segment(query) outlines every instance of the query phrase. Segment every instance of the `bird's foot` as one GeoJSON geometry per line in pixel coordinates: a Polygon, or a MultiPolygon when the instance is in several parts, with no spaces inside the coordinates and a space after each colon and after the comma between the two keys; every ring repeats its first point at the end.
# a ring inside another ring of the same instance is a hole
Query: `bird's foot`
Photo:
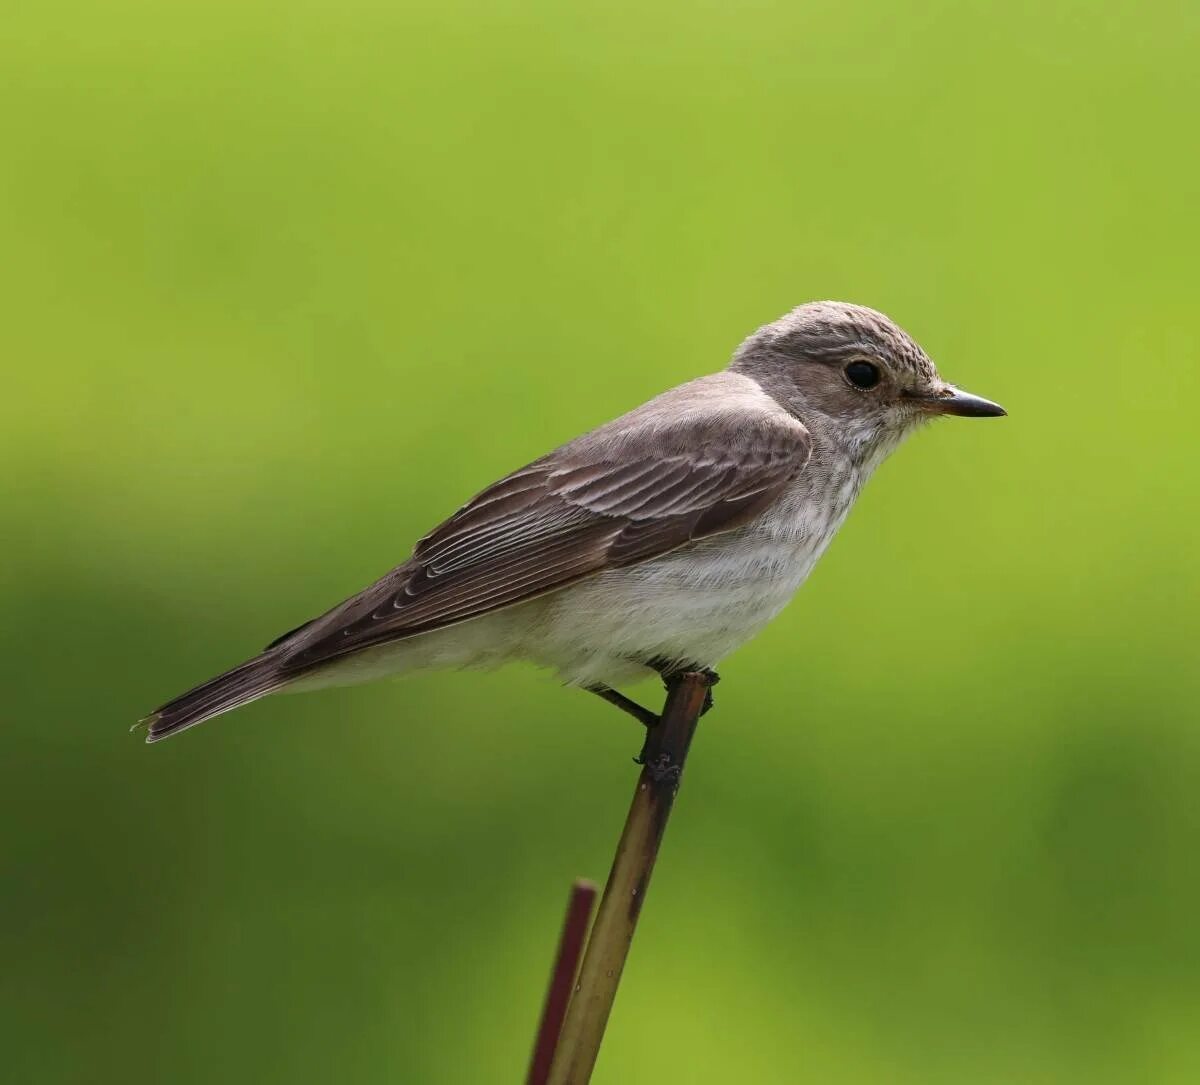
{"type": "Polygon", "coordinates": [[[669,754],[661,752],[653,758],[647,759],[645,746],[642,753],[634,759],[635,763],[643,765],[647,774],[655,783],[674,782],[680,778],[682,770],[680,766],[674,763],[669,754]]]}
{"type": "Polygon", "coordinates": [[[648,728],[642,748],[638,755],[633,758],[634,763],[643,766],[648,776],[656,783],[667,781],[676,782],[681,774],[681,766],[675,764],[670,753],[660,749],[654,750],[656,735],[654,728],[648,728]]]}
{"type": "Polygon", "coordinates": [[[704,701],[700,713],[701,718],[714,707],[713,687],[721,680],[719,674],[710,668],[703,668],[698,672],[704,676],[707,682],[704,701]]]}
{"type": "Polygon", "coordinates": [[[712,688],[721,681],[719,674],[711,668],[684,664],[671,660],[653,659],[647,665],[658,672],[667,691],[672,691],[686,673],[699,673],[706,679],[707,685],[704,702],[699,715],[706,715],[715,705],[712,688]]]}
{"type": "MultiPolygon", "coordinates": [[[[677,778],[680,773],[679,767],[672,764],[668,755],[651,753],[653,730],[661,721],[661,716],[645,708],[632,699],[605,685],[587,686],[590,691],[638,720],[646,729],[646,735],[641,752],[633,759],[635,763],[646,766],[653,780],[657,782],[677,778]]],[[[658,671],[668,692],[672,691],[687,673],[702,674],[706,681],[705,696],[699,715],[704,716],[714,705],[712,687],[720,681],[719,675],[711,668],[682,666],[677,663],[668,664],[653,661],[648,665],[658,671]]]]}

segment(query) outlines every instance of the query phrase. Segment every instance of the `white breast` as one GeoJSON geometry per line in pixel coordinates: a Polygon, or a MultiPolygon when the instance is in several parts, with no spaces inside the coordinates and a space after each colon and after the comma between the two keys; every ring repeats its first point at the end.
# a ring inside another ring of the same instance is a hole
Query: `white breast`
{"type": "Polygon", "coordinates": [[[780,499],[771,509],[741,529],[696,543],[644,564],[611,571],[547,598],[521,654],[552,667],[572,684],[619,684],[646,673],[639,661],[659,656],[711,667],[762,629],[789,601],[811,571],[847,513],[862,482],[846,458],[819,473],[827,484],[814,493],[811,475],[780,499]]]}

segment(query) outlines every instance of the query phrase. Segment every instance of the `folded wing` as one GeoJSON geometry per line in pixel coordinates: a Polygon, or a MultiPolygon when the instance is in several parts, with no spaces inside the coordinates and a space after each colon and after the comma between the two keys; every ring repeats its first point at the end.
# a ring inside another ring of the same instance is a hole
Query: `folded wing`
{"type": "Polygon", "coordinates": [[[606,569],[647,561],[696,539],[740,527],[766,508],[803,469],[812,448],[804,425],[780,410],[693,418],[619,435],[610,442],[594,439],[573,443],[511,474],[479,494],[418,543],[412,558],[363,592],[283,639],[277,647],[283,672],[304,671],[363,649],[451,625],[548,593],[606,569]]]}

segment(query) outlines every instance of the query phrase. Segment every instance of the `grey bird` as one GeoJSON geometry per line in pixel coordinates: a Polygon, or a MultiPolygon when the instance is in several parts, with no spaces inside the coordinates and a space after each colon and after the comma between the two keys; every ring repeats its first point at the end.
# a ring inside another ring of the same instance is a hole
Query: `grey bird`
{"type": "Polygon", "coordinates": [[[422,668],[492,667],[520,658],[551,669],[565,682],[599,694],[649,725],[657,718],[616,689],[656,671],[667,679],[688,670],[708,671],[769,623],[804,582],[874,469],[909,434],[934,416],[1003,416],[1002,407],[947,384],[918,344],[886,316],[869,308],[837,301],[802,305],[745,339],[724,371],[685,383],[515,471],[475,496],[418,543],[409,559],[355,596],[274,641],[258,655],[165,704],[145,719],[153,742],[275,692],[360,682],[422,668]]]}

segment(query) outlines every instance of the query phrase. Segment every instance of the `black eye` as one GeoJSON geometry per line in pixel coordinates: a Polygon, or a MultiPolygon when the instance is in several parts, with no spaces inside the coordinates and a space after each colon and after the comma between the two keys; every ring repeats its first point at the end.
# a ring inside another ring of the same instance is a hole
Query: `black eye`
{"type": "Polygon", "coordinates": [[[855,361],[846,366],[845,373],[848,380],[856,387],[862,389],[871,389],[879,383],[881,374],[879,368],[872,363],[863,361],[855,361]]]}

